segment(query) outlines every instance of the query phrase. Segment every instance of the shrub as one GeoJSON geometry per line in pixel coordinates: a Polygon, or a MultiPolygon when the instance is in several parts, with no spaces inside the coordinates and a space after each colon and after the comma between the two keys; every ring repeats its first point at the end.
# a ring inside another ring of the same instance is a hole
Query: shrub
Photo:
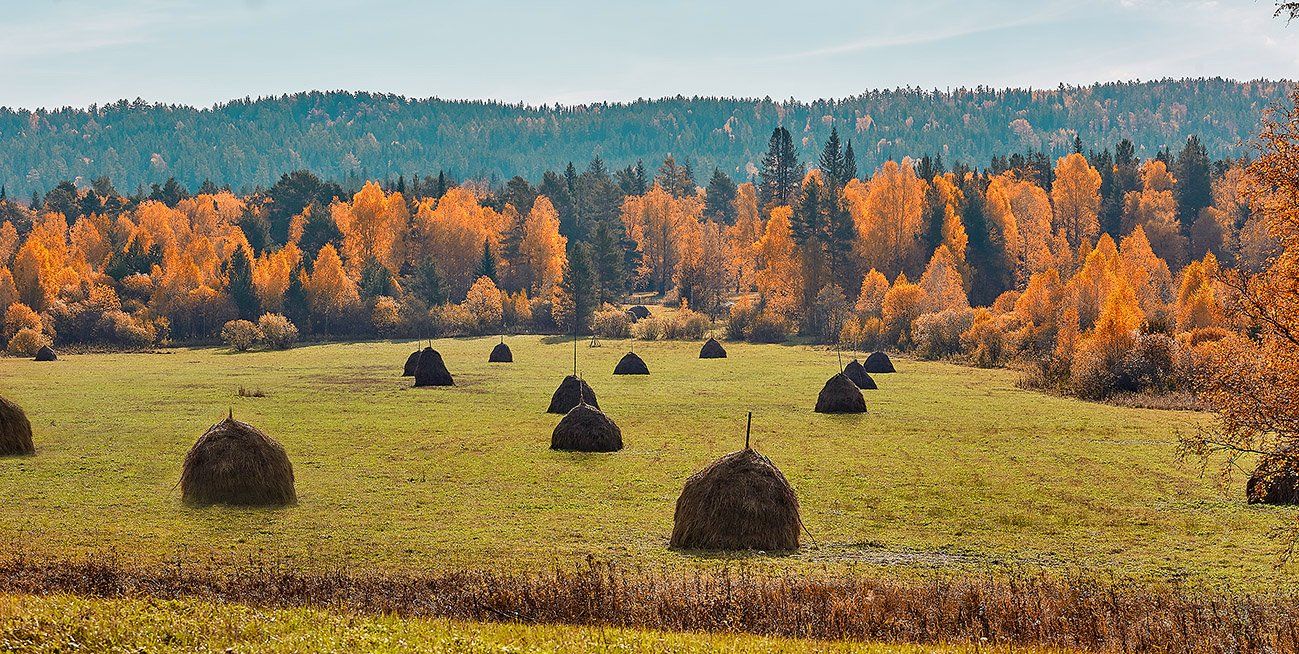
{"type": "Polygon", "coordinates": [[[760,313],[760,307],[749,298],[745,297],[734,303],[730,309],[726,333],[728,340],[744,340],[748,338],[748,334],[754,321],[760,313]]]}
{"type": "Polygon", "coordinates": [[[966,308],[923,314],[914,321],[912,338],[919,356],[928,359],[937,359],[959,355],[962,351],[961,335],[969,330],[974,321],[974,311],[966,308]]]}
{"type": "Polygon", "coordinates": [[[538,296],[532,298],[528,301],[529,307],[528,311],[530,324],[535,331],[542,333],[553,332],[556,328],[556,323],[553,316],[553,302],[551,298],[538,296]]]}
{"type": "Polygon", "coordinates": [[[430,310],[430,319],[433,324],[436,335],[445,336],[463,335],[473,333],[477,327],[476,320],[466,307],[462,305],[448,303],[434,308],[430,310]]]}
{"type": "Polygon", "coordinates": [[[630,332],[630,319],[625,311],[616,307],[607,306],[594,313],[592,320],[592,328],[597,335],[606,338],[626,338],[630,332]]]}
{"type": "Polygon", "coordinates": [[[655,315],[637,322],[631,326],[632,333],[640,340],[694,340],[701,339],[710,330],[711,322],[705,315],[683,307],[674,313],[666,315],[655,315]]]}
{"type": "Polygon", "coordinates": [[[986,309],[974,310],[970,326],[960,336],[962,349],[976,366],[987,368],[1003,366],[1009,357],[1006,335],[1006,314],[1002,316],[995,315],[986,309]]]}
{"type": "Polygon", "coordinates": [[[1179,357],[1178,347],[1174,339],[1166,334],[1143,334],[1138,336],[1132,348],[1123,359],[1117,384],[1119,389],[1131,391],[1149,390],[1154,391],[1170,391],[1178,386],[1178,376],[1177,372],[1179,357]]]}
{"type": "Polygon", "coordinates": [[[6,339],[11,339],[20,331],[24,329],[31,329],[39,332],[42,328],[42,319],[36,312],[25,304],[16,302],[8,306],[3,319],[3,334],[6,339]]]}
{"type": "Polygon", "coordinates": [[[222,340],[234,350],[240,352],[247,351],[262,338],[262,334],[258,327],[248,320],[239,319],[226,322],[223,327],[220,334],[222,340]]]}
{"type": "Polygon", "coordinates": [[[498,331],[502,323],[503,315],[503,305],[502,294],[490,277],[482,276],[477,279],[469,290],[463,305],[473,321],[471,331],[478,333],[485,331],[498,331]]]}
{"type": "Polygon", "coordinates": [[[671,320],[664,335],[665,338],[675,340],[694,340],[703,338],[711,326],[711,322],[708,317],[703,314],[683,307],[671,320]]]}
{"type": "Polygon", "coordinates": [[[533,318],[532,305],[526,293],[522,290],[512,295],[503,296],[503,322],[506,327],[518,329],[523,328],[532,323],[533,318]]]}
{"type": "Polygon", "coordinates": [[[782,343],[788,339],[791,328],[789,321],[779,314],[772,311],[763,311],[755,318],[746,335],[747,340],[756,343],[782,343]]]}
{"type": "Polygon", "coordinates": [[[371,321],[373,326],[378,333],[388,337],[395,334],[401,323],[401,306],[394,298],[387,296],[378,296],[371,313],[371,321]]]}
{"type": "Polygon", "coordinates": [[[266,343],[270,348],[280,350],[287,349],[295,343],[299,334],[298,329],[288,318],[280,314],[265,313],[258,320],[258,326],[266,343]]]}
{"type": "Polygon", "coordinates": [[[664,322],[663,318],[656,316],[651,317],[639,320],[631,326],[631,332],[637,339],[644,340],[658,340],[663,337],[664,329],[664,322]]]}
{"type": "Polygon", "coordinates": [[[139,319],[132,315],[122,310],[107,311],[101,316],[95,327],[96,333],[104,339],[117,344],[129,346],[144,346],[152,344],[158,338],[158,331],[153,324],[139,319]]]}
{"type": "Polygon", "coordinates": [[[51,344],[49,337],[39,330],[27,326],[18,331],[9,341],[7,349],[9,353],[16,356],[29,357],[34,356],[41,348],[51,344]]]}

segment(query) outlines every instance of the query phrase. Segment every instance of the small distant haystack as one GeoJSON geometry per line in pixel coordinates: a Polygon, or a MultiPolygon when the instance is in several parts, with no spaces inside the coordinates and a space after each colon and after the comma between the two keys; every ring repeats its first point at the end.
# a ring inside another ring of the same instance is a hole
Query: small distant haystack
{"type": "Polygon", "coordinates": [[[513,363],[512,350],[502,341],[493,348],[489,356],[489,363],[513,363]]]}
{"type": "Polygon", "coordinates": [[[612,374],[619,375],[648,375],[649,371],[647,365],[638,355],[633,352],[629,352],[620,359],[612,374]]]}
{"type": "Polygon", "coordinates": [[[283,446],[253,426],[229,417],[205,431],[185,457],[180,484],[184,501],[196,505],[225,504],[231,505],[280,506],[297,502],[293,469],[283,446]]]}
{"type": "Polygon", "coordinates": [[[857,359],[853,359],[844,369],[843,374],[847,377],[860,389],[873,390],[878,389],[876,382],[871,378],[862,365],[857,359]]]}
{"type": "Polygon", "coordinates": [[[651,315],[649,309],[642,305],[635,305],[626,311],[633,322],[649,317],[651,315]]]}
{"type": "Polygon", "coordinates": [[[1258,466],[1247,482],[1246,491],[1248,504],[1294,505],[1299,503],[1299,448],[1291,447],[1263,457],[1258,466]]]}
{"type": "Polygon", "coordinates": [[[445,365],[439,352],[430,347],[426,347],[421,353],[416,366],[414,387],[449,386],[455,385],[453,379],[445,365]]]}
{"type": "Polygon", "coordinates": [[[566,414],[583,402],[597,409],[599,408],[598,401],[593,390],[585,381],[574,375],[568,375],[562,382],[553,395],[547,412],[554,414],[566,414]]]}
{"type": "Polygon", "coordinates": [[[719,342],[714,338],[710,337],[701,349],[699,356],[702,359],[712,359],[727,358],[727,352],[719,342]]]}
{"type": "Polygon", "coordinates": [[[402,377],[414,377],[421,351],[422,350],[416,350],[409,355],[405,363],[402,375],[402,377]]]}
{"type": "Polygon", "coordinates": [[[863,366],[865,371],[869,373],[892,373],[896,372],[894,367],[888,355],[881,351],[876,351],[868,356],[863,366]]]}
{"type": "Polygon", "coordinates": [[[35,453],[30,422],[21,407],[5,398],[0,397],[0,456],[30,455],[35,453]]]}
{"type": "Polygon", "coordinates": [[[676,505],[670,548],[685,549],[788,551],[799,549],[801,521],[798,499],[786,478],[768,458],[747,447],[743,450],[726,455],[687,479],[676,505]]]}
{"type": "Polygon", "coordinates": [[[37,352],[34,358],[35,361],[44,362],[56,361],[58,358],[56,353],[50,346],[46,345],[41,347],[37,352]]]}
{"type": "Polygon", "coordinates": [[[623,446],[620,428],[602,411],[584,402],[580,402],[576,407],[569,411],[554,429],[552,435],[551,449],[566,451],[591,452],[612,452],[621,450],[623,446]]]}
{"type": "Polygon", "coordinates": [[[815,409],[816,413],[842,414],[867,413],[867,408],[863,396],[858,386],[854,383],[843,373],[839,373],[829,379],[819,394],[815,409]]]}

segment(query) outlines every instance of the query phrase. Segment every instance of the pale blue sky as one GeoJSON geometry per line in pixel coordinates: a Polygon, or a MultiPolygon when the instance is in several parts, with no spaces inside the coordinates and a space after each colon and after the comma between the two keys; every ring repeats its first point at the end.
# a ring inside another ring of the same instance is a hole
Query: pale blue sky
{"type": "Polygon", "coordinates": [[[1269,0],[1004,0],[760,2],[690,2],[682,0],[521,2],[511,0],[446,2],[321,0],[0,0],[0,105],[29,107],[91,104],[124,98],[206,105],[233,98],[313,89],[386,91],[417,97],[484,98],[533,103],[566,103],[677,95],[730,95],[808,99],[851,95],[868,89],[910,85],[928,88],[977,85],[1054,87],[1058,84],[1184,76],[1294,78],[1299,70],[1299,25],[1272,18],[1269,0]]]}

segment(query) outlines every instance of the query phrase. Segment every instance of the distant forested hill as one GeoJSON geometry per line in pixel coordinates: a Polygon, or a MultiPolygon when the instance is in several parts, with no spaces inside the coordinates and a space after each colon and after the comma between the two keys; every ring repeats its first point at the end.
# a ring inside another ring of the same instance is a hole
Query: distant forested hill
{"type": "Polygon", "coordinates": [[[1053,155],[1069,152],[1076,132],[1087,148],[1109,146],[1125,136],[1135,142],[1141,157],[1182,144],[1189,134],[1198,134],[1213,157],[1244,155],[1265,108],[1286,98],[1289,82],[1193,79],[1104,84],[1043,90],[974,88],[942,92],[907,89],[868,92],[851,98],[811,102],[679,97],[620,104],[538,107],[496,103],[418,99],[371,93],[313,92],[253,100],[239,100],[208,109],[125,101],[87,109],[31,110],[0,109],[0,181],[12,196],[47,190],[63,179],[108,176],[125,192],[173,176],[194,190],[205,178],[240,189],[273,183],[283,172],[305,168],[338,180],[447,172],[457,178],[503,179],[518,174],[535,180],[544,170],[601,156],[611,166],[623,166],[644,158],[648,166],[670,153],[689,162],[703,179],[714,164],[742,180],[755,169],[774,125],[783,124],[792,132],[805,160],[811,160],[834,123],[854,144],[863,173],[886,159],[941,153],[946,161],[983,165],[994,155],[1037,149],[1053,155]]]}

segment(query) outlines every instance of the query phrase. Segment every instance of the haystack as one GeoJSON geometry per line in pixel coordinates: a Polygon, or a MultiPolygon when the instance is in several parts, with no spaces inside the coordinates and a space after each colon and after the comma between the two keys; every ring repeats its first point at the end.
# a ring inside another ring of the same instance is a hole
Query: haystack
{"type": "Polygon", "coordinates": [[[416,366],[414,387],[439,386],[450,386],[454,385],[453,379],[445,365],[439,352],[430,347],[426,347],[421,353],[416,366]]]}
{"type": "Polygon", "coordinates": [[[422,350],[416,350],[409,355],[404,365],[402,376],[405,377],[413,377],[415,373],[421,351],[422,350]]]}
{"type": "Polygon", "coordinates": [[[30,422],[21,407],[5,398],[0,397],[0,456],[29,455],[35,453],[30,422]]]}
{"type": "Polygon", "coordinates": [[[229,417],[204,432],[185,458],[180,483],[184,502],[198,505],[221,504],[238,505],[277,506],[296,503],[293,468],[282,445],[254,427],[229,417]]]}
{"type": "Polygon", "coordinates": [[[512,363],[513,361],[511,348],[502,341],[493,348],[489,356],[489,363],[512,363]]]}
{"type": "Polygon", "coordinates": [[[34,358],[35,361],[42,362],[56,361],[58,358],[56,353],[49,345],[43,346],[39,349],[34,358]]]}
{"type": "Polygon", "coordinates": [[[869,355],[863,365],[865,371],[869,373],[892,373],[896,372],[894,367],[888,355],[881,351],[876,351],[869,355]]]}
{"type": "Polygon", "coordinates": [[[650,316],[650,312],[648,308],[642,305],[636,305],[627,310],[633,321],[641,320],[650,316]]]}
{"type": "Polygon", "coordinates": [[[726,350],[723,347],[716,339],[710,337],[706,343],[702,347],[699,356],[702,359],[708,359],[727,358],[726,350]]]}
{"type": "Polygon", "coordinates": [[[648,375],[649,371],[647,365],[635,352],[630,352],[623,356],[614,369],[613,374],[618,375],[648,375]]]}
{"type": "Polygon", "coordinates": [[[599,408],[598,401],[593,390],[585,381],[574,375],[568,375],[562,382],[553,395],[547,412],[555,414],[566,414],[583,402],[597,409],[599,408]]]}
{"type": "Polygon", "coordinates": [[[1246,490],[1247,500],[1250,504],[1292,505],[1299,504],[1299,448],[1291,447],[1263,457],[1258,466],[1247,482],[1246,490]]]}
{"type": "Polygon", "coordinates": [[[867,413],[867,408],[863,396],[858,386],[842,372],[833,376],[828,380],[818,396],[814,412],[836,414],[867,413]]]}
{"type": "Polygon", "coordinates": [[[878,388],[876,383],[865,370],[861,363],[859,363],[857,359],[853,359],[843,370],[843,374],[847,377],[860,389],[875,390],[878,388]]]}
{"type": "Polygon", "coordinates": [[[555,450],[586,452],[613,452],[623,449],[621,430],[603,411],[584,402],[580,402],[577,406],[570,410],[553,430],[551,448],[555,450]]]}
{"type": "Polygon", "coordinates": [[[676,506],[670,547],[684,549],[785,551],[798,549],[801,524],[798,500],[787,479],[769,459],[747,446],[744,450],[726,455],[687,479],[676,506]]]}

